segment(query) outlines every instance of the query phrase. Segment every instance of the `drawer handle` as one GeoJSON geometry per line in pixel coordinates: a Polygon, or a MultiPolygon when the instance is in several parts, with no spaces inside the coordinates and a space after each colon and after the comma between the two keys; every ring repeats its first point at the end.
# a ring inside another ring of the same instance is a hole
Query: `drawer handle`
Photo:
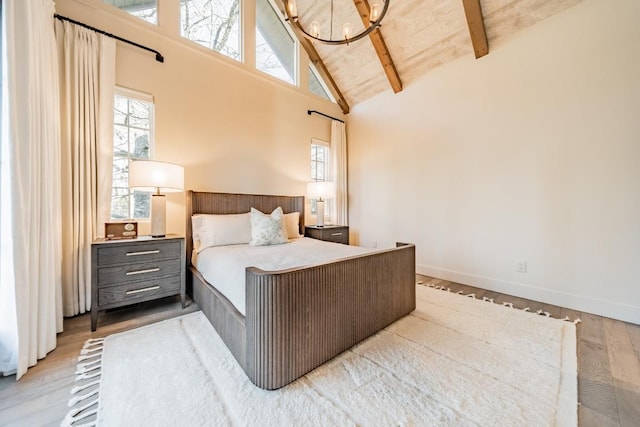
{"type": "Polygon", "coordinates": [[[341,232],[337,233],[331,233],[331,236],[342,236],[343,233],[341,232]]]}
{"type": "Polygon", "coordinates": [[[130,295],[139,293],[146,292],[158,289],[161,287],[158,285],[154,286],[135,290],[128,291],[127,290],[126,295],[130,295]]]}
{"type": "Polygon", "coordinates": [[[125,274],[128,276],[142,274],[156,272],[160,271],[160,268],[151,268],[153,269],[140,270],[128,272],[125,274]]]}
{"type": "Polygon", "coordinates": [[[130,252],[126,252],[126,256],[136,256],[143,255],[156,254],[160,253],[160,250],[151,250],[149,251],[130,252]]]}

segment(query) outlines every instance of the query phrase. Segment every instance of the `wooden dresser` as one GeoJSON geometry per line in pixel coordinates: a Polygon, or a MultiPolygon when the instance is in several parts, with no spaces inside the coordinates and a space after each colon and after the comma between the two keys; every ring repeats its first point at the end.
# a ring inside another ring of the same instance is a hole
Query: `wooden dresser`
{"type": "Polygon", "coordinates": [[[175,235],[168,235],[163,238],[152,238],[148,236],[141,236],[136,239],[118,240],[99,239],[93,242],[91,249],[92,270],[91,274],[92,286],[91,331],[95,331],[99,312],[108,309],[180,294],[183,308],[185,307],[185,241],[183,236],[175,235]]]}
{"type": "Polygon", "coordinates": [[[317,226],[313,225],[305,227],[305,236],[321,240],[349,245],[349,226],[333,225],[317,226]]]}

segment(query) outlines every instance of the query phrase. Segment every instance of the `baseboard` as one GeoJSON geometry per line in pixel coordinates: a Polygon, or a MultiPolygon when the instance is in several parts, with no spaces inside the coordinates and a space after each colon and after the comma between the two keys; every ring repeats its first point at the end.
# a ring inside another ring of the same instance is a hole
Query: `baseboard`
{"type": "Polygon", "coordinates": [[[545,303],[564,307],[579,311],[590,313],[636,324],[640,324],[640,307],[623,304],[615,301],[596,299],[585,296],[568,293],[556,290],[493,278],[480,276],[431,266],[417,264],[416,269],[417,273],[433,277],[515,296],[545,303]]]}

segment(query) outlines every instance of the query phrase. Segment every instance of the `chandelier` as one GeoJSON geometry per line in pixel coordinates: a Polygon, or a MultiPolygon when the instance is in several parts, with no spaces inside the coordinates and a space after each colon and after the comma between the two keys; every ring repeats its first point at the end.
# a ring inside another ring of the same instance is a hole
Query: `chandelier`
{"type": "MultiPolygon", "coordinates": [[[[368,35],[376,29],[381,26],[381,22],[387,11],[390,0],[382,0],[382,7],[379,3],[375,3],[370,6],[368,21],[360,32],[353,34],[353,26],[348,22],[342,23],[342,33],[334,38],[333,31],[334,7],[334,0],[330,0],[329,29],[328,34],[321,34],[320,30],[321,26],[319,22],[314,20],[303,24],[298,13],[298,8],[295,0],[284,0],[286,19],[288,21],[297,27],[307,39],[330,45],[337,45],[348,44],[358,40],[368,35]]],[[[353,0],[345,0],[350,2],[353,0]]],[[[317,4],[317,1],[312,2],[317,4]]]]}

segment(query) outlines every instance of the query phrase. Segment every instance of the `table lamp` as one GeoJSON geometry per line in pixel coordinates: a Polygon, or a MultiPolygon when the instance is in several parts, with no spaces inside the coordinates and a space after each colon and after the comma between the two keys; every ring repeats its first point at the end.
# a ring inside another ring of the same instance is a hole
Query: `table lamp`
{"type": "Polygon", "coordinates": [[[335,183],[324,181],[316,181],[307,183],[307,196],[311,199],[317,199],[317,215],[316,226],[320,227],[324,227],[324,205],[325,199],[334,197],[336,189],[335,183]]]}
{"type": "Polygon", "coordinates": [[[139,191],[150,192],[154,192],[151,199],[151,237],[164,237],[166,234],[166,196],[161,192],[178,192],[183,191],[184,185],[184,169],[182,166],[170,163],[150,160],[135,160],[130,163],[129,168],[129,187],[139,191]]]}

